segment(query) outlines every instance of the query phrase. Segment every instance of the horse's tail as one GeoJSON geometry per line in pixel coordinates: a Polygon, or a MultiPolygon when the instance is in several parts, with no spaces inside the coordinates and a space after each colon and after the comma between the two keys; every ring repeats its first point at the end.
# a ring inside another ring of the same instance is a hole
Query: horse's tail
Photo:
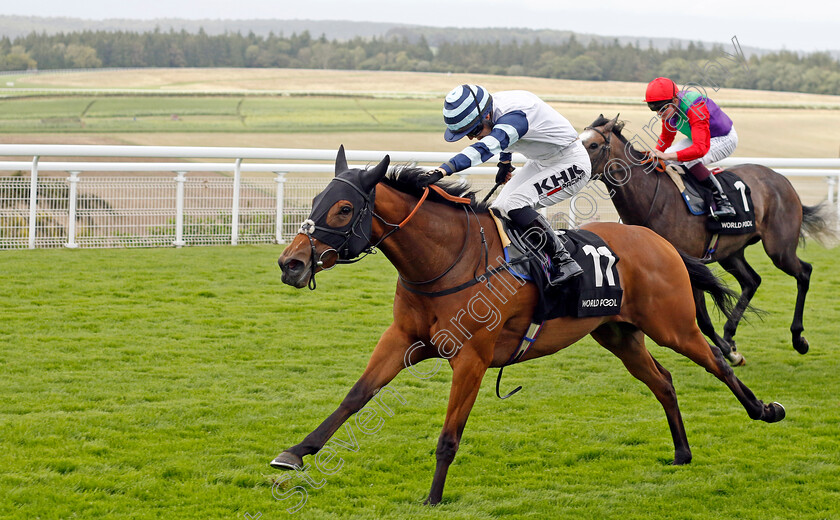
{"type": "Polygon", "coordinates": [[[802,225],[800,229],[800,246],[804,246],[806,237],[812,238],[825,247],[830,248],[836,246],[840,240],[840,234],[838,224],[838,216],[836,211],[825,200],[816,206],[803,206],[803,218],[802,225]]]}
{"type": "MultiPolygon", "coordinates": [[[[678,251],[688,272],[690,279],[692,288],[697,291],[708,293],[716,306],[724,315],[728,319],[737,301],[738,297],[737,293],[726,286],[722,280],[718,277],[703,263],[698,259],[682,252],[678,251]]],[[[748,309],[754,311],[749,305],[748,309]]]]}

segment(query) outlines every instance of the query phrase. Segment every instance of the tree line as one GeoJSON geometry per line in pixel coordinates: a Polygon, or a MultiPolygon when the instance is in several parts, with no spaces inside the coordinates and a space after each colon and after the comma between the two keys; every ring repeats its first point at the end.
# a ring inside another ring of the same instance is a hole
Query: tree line
{"type": "Polygon", "coordinates": [[[717,46],[710,48],[694,43],[664,50],[632,44],[593,41],[584,45],[573,36],[561,43],[544,43],[537,39],[532,41],[484,42],[444,41],[432,47],[424,37],[410,38],[398,34],[379,38],[355,38],[348,40],[328,40],[323,36],[316,39],[306,32],[289,36],[233,33],[209,36],[203,29],[195,33],[157,30],[151,32],[87,31],[51,35],[34,33],[16,38],[0,37],[0,70],[33,70],[114,67],[259,67],[473,73],[587,80],[646,81],[658,76],[668,76],[679,84],[712,82],[725,87],[840,95],[840,62],[827,53],[802,54],[785,51],[743,58],[741,63],[727,61],[725,67],[708,67],[735,50],[717,46]]]}

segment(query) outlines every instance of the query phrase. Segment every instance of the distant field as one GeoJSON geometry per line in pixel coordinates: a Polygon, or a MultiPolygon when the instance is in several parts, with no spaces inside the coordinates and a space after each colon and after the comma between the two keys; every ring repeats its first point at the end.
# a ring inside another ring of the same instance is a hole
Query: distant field
{"type": "MultiPolygon", "coordinates": [[[[526,88],[544,96],[581,131],[601,113],[612,116],[618,113],[628,121],[626,134],[640,133],[653,116],[641,102],[644,84],[609,82],[592,82],[492,76],[411,73],[258,69],[153,69],[145,70],[33,75],[5,78],[16,87],[94,89],[143,89],[155,95],[123,94],[94,95],[88,93],[10,97],[9,87],[0,88],[0,135],[4,142],[39,142],[45,137],[76,142],[72,135],[90,135],[89,142],[102,143],[222,145],[334,148],[341,142],[366,149],[419,149],[445,151],[460,149],[461,144],[446,144],[441,137],[440,97],[454,85],[466,82],[482,83],[492,90],[526,88]],[[566,101],[571,96],[587,103],[566,101]],[[321,94],[317,96],[299,96],[304,92],[321,94]],[[386,92],[391,98],[373,97],[386,92]]],[[[828,129],[840,127],[840,109],[747,108],[740,105],[726,110],[734,117],[740,137],[739,156],[835,157],[840,146],[840,138],[828,129]]],[[[756,102],[785,105],[798,104],[840,107],[840,96],[730,90],[713,94],[722,104],[756,102]]]]}
{"type": "MultiPolygon", "coordinates": [[[[459,83],[480,83],[492,90],[527,89],[544,96],[615,97],[642,100],[645,84],[628,82],[563,80],[527,77],[492,76],[488,75],[370,71],[348,71],[293,69],[140,69],[120,71],[98,71],[56,74],[47,72],[38,74],[7,78],[16,87],[56,88],[139,89],[164,92],[190,91],[243,92],[265,90],[293,92],[374,93],[396,93],[437,98],[459,83]]],[[[726,89],[714,94],[715,98],[728,102],[808,103],[822,103],[840,105],[840,96],[780,92],[726,89]]]]}

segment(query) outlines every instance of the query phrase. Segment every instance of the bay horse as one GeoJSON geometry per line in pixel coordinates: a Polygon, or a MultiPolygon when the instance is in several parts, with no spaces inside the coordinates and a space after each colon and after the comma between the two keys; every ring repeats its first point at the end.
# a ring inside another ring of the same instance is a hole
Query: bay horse
{"type": "MultiPolygon", "coordinates": [[[[447,471],[453,461],[482,380],[488,368],[507,365],[530,324],[536,304],[537,288],[531,283],[521,285],[505,268],[501,241],[487,206],[471,202],[473,191],[447,180],[421,190],[417,181],[426,175],[422,169],[405,166],[389,170],[389,156],[372,169],[349,169],[342,146],[335,161],[336,176],[314,200],[312,214],[279,258],[283,282],[297,288],[314,287],[314,274],[338,263],[354,261],[363,251],[376,247],[384,253],[400,273],[393,304],[393,322],[382,334],[363,373],[335,411],[299,443],[283,451],[270,464],[274,468],[297,470],[304,466],[303,457],[317,453],[349,417],[360,410],[401,371],[427,358],[446,358],[453,372],[446,417],[436,450],[436,467],[426,505],[440,503],[447,471]],[[487,281],[493,281],[498,295],[490,313],[487,281]],[[503,293],[502,286],[519,289],[503,293]],[[457,347],[449,340],[458,335],[457,347]]],[[[736,376],[719,351],[707,343],[696,324],[692,283],[708,291],[719,305],[725,305],[727,295],[734,298],[703,263],[679,254],[673,246],[648,228],[612,223],[596,223],[585,227],[600,236],[620,258],[617,264],[623,296],[619,315],[603,317],[559,318],[545,322],[537,340],[519,361],[528,360],[555,353],[589,334],[622,361],[629,372],[647,385],[664,408],[675,448],[674,464],[687,464],[692,458],[670,373],[653,358],[645,346],[645,336],[691,359],[726,384],[755,421],[775,422],[785,418],[785,409],[778,403],[763,404],[736,376]]]]}
{"type": "MultiPolygon", "coordinates": [[[[704,262],[717,262],[736,279],[742,291],[733,311],[725,323],[723,339],[717,334],[711,322],[702,294],[695,292],[698,322],[702,331],[718,346],[734,365],[744,364],[743,356],[737,352],[734,338],[739,323],[762,279],[748,263],[743,255],[746,247],[761,241],[766,253],[776,267],[797,280],[797,294],[793,318],[790,328],[793,348],[802,355],[808,352],[810,343],[802,336],[804,306],[813,266],[797,257],[797,248],[808,235],[825,244],[837,239],[832,227],[835,216],[825,203],[806,207],[787,178],[771,169],[757,164],[743,164],[728,169],[737,174],[750,189],[756,224],[756,232],[739,235],[720,235],[716,248],[704,262]]],[[[688,212],[676,184],[658,173],[647,174],[657,162],[649,153],[637,150],[622,134],[624,123],[601,115],[579,135],[592,160],[593,179],[602,180],[610,191],[611,199],[623,223],[649,227],[673,244],[680,251],[695,257],[704,256],[713,237],[705,228],[706,215],[695,216],[688,212]]]]}

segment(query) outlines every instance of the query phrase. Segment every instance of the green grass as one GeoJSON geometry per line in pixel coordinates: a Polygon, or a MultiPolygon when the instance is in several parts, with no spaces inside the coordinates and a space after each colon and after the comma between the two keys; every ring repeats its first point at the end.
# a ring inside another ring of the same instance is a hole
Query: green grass
{"type": "Polygon", "coordinates": [[[180,96],[111,96],[0,98],[0,132],[30,133],[47,132],[215,132],[270,131],[283,133],[302,132],[418,131],[439,131],[439,101],[433,100],[304,97],[180,96]]]}
{"type": "MultiPolygon", "coordinates": [[[[0,297],[0,440],[0,518],[243,518],[245,514],[284,519],[297,499],[277,500],[272,495],[273,480],[280,475],[266,463],[283,449],[298,442],[332,412],[363,370],[375,342],[389,322],[396,273],[381,255],[319,275],[316,292],[282,286],[276,262],[280,246],[130,250],[45,250],[4,252],[0,297]]],[[[671,467],[673,449],[662,409],[647,388],[630,376],[617,360],[588,338],[561,353],[507,369],[503,387],[523,384],[524,390],[504,403],[494,397],[495,369],[486,377],[447,482],[441,507],[421,507],[433,475],[435,446],[445,414],[450,374],[446,367],[428,381],[403,373],[390,385],[406,399],[373,435],[364,434],[354,425],[359,451],[340,450],[343,467],[333,475],[309,471],[324,486],[312,490],[297,518],[605,518],[646,519],[769,518],[827,519],[840,517],[840,436],[837,325],[836,252],[811,246],[801,254],[816,265],[804,323],[813,351],[802,357],[790,348],[788,327],[795,295],[793,280],[773,268],[760,250],[752,247],[748,256],[764,281],[754,302],[770,315],[742,326],[737,337],[748,364],[736,372],[759,398],[785,403],[789,417],[777,424],[754,423],[723,384],[674,352],[649,344],[651,351],[673,375],[695,461],[687,467],[671,467]]],[[[305,482],[297,477],[281,486],[287,491],[305,482]]]]}

